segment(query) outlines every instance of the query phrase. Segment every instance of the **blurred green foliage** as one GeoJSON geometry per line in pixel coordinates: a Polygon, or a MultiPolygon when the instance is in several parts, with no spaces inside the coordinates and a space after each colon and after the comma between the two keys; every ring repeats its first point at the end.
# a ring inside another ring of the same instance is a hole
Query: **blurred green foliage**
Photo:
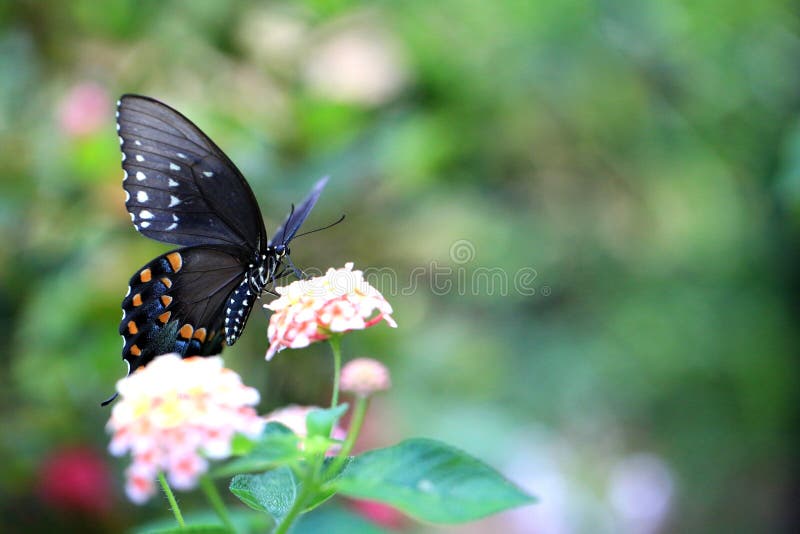
{"type": "MultiPolygon", "coordinates": [[[[345,212],[346,223],[293,244],[295,264],[322,269],[355,260],[357,268],[394,270],[382,289],[395,308],[399,329],[376,328],[345,338],[344,354],[378,356],[392,368],[394,389],[377,404],[363,444],[370,448],[420,434],[454,443],[494,465],[541,499],[541,504],[478,525],[507,532],[644,532],[642,509],[658,531],[773,531],[797,524],[797,345],[798,231],[800,220],[800,21],[792,3],[775,1],[649,3],[624,0],[545,2],[454,0],[361,3],[356,1],[255,2],[17,1],[0,4],[0,279],[0,423],[2,531],[35,531],[58,525],[64,530],[117,531],[161,515],[162,503],[137,508],[123,501],[119,480],[125,462],[109,460],[117,479],[115,507],[100,518],[61,510],[41,498],[42,462],[68,445],[83,444],[104,454],[106,410],[98,407],[124,372],[117,334],[120,303],[130,274],[166,247],[135,234],[124,208],[112,102],[125,91],[162,98],[188,115],[226,151],[250,180],[270,229],[324,173],[333,179],[307,225],[322,226],[345,212]],[[660,469],[625,477],[626,458],[655,458],[660,469]],[[506,277],[509,290],[472,283],[485,268],[506,277]],[[536,273],[521,289],[513,283],[519,272],[536,273]],[[453,254],[466,242],[467,259],[453,254]],[[655,493],[663,510],[645,498],[655,493]]],[[[242,340],[225,352],[226,362],[262,391],[262,411],[290,402],[323,403],[329,394],[330,355],[325,345],[284,353],[266,365],[265,317],[256,311],[242,340]]]]}

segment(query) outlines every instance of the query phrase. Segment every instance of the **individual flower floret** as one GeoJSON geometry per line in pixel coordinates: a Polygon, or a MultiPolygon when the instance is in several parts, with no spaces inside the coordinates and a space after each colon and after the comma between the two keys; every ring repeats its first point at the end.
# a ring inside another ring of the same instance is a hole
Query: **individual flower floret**
{"type": "Polygon", "coordinates": [[[378,361],[370,358],[362,357],[350,361],[342,368],[340,387],[341,391],[354,393],[360,396],[368,396],[376,392],[386,390],[391,387],[391,382],[389,372],[385,365],[378,361]]]}
{"type": "Polygon", "coordinates": [[[297,281],[285,287],[276,287],[279,297],[264,307],[273,311],[268,328],[269,348],[265,358],[271,359],[275,353],[285,348],[298,348],[329,338],[332,334],[367,328],[383,320],[393,327],[397,326],[391,315],[392,308],[379,291],[372,286],[364,279],[362,271],[353,270],[353,263],[347,263],[343,269],[330,269],[322,276],[297,281]]]}
{"type": "Polygon", "coordinates": [[[221,357],[195,357],[182,359],[176,354],[167,354],[157,358],[145,366],[117,383],[119,397],[106,428],[113,434],[109,449],[116,457],[130,452],[133,462],[126,472],[126,493],[133,502],[143,503],[156,491],[155,480],[159,472],[164,472],[173,488],[191,490],[208,467],[206,458],[221,459],[229,456],[232,436],[238,432],[254,438],[260,434],[265,423],[252,406],[259,402],[258,391],[243,384],[236,373],[224,367],[221,357]]]}

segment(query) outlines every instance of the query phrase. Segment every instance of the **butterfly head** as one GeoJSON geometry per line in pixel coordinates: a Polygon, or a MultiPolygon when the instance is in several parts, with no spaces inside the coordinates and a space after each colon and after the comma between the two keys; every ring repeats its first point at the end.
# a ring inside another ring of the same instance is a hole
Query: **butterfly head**
{"type": "Polygon", "coordinates": [[[280,260],[291,253],[287,245],[283,244],[278,244],[273,247],[273,251],[275,256],[280,260]]]}

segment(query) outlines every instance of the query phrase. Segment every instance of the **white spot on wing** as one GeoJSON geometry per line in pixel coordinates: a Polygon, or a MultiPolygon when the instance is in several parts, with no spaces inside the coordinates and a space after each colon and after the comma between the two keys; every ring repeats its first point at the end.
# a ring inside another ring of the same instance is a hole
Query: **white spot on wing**
{"type": "Polygon", "coordinates": [[[121,147],[124,143],[124,139],[120,136],[118,136],[120,144],[121,147]]]}
{"type": "Polygon", "coordinates": [[[170,195],[170,203],[168,207],[173,207],[181,203],[181,200],[177,197],[173,195],[170,195]]]}
{"type": "Polygon", "coordinates": [[[146,221],[145,221],[140,224],[141,228],[148,228],[150,225],[150,223],[146,221]]]}
{"type": "Polygon", "coordinates": [[[123,181],[126,181],[128,179],[128,175],[127,171],[123,169],[123,181]]]}
{"type": "Polygon", "coordinates": [[[142,172],[141,171],[137,171],[136,175],[136,179],[140,181],[142,181],[146,179],[146,175],[142,172]]]}
{"type": "Polygon", "coordinates": [[[121,160],[123,163],[126,159],[126,154],[123,152],[122,152],[121,156],[121,160]]]}
{"type": "Polygon", "coordinates": [[[150,219],[154,218],[154,216],[150,211],[146,210],[141,210],[139,214],[140,218],[145,219],[150,219]]]}
{"type": "Polygon", "coordinates": [[[135,157],[135,158],[138,162],[142,162],[144,161],[144,157],[140,154],[137,154],[135,157]]]}
{"type": "Polygon", "coordinates": [[[179,219],[178,218],[176,214],[172,214],[173,221],[178,222],[179,219]]]}
{"type": "Polygon", "coordinates": [[[188,157],[183,153],[179,152],[175,154],[181,159],[185,159],[188,157]]]}
{"type": "Polygon", "coordinates": [[[177,223],[173,223],[164,229],[167,231],[171,231],[178,227],[177,223]]]}
{"type": "Polygon", "coordinates": [[[134,141],[134,144],[137,146],[142,146],[142,145],[141,141],[137,139],[137,140],[134,141]]]}
{"type": "Polygon", "coordinates": [[[211,171],[203,171],[203,175],[207,177],[212,177],[214,173],[211,171]]]}
{"type": "Polygon", "coordinates": [[[130,199],[130,193],[126,190],[125,189],[126,200],[125,198],[126,204],[130,199]]]}
{"type": "Polygon", "coordinates": [[[179,183],[171,178],[170,177],[168,183],[170,187],[176,187],[180,184],[179,183]]]}
{"type": "Polygon", "coordinates": [[[143,203],[148,201],[149,200],[149,196],[148,195],[145,191],[141,190],[137,192],[137,201],[143,203]]]}
{"type": "Polygon", "coordinates": [[[129,214],[132,221],[136,220],[135,219],[135,214],[131,212],[129,214]]]}
{"type": "Polygon", "coordinates": [[[178,171],[180,170],[180,166],[177,165],[171,162],[170,162],[169,166],[170,170],[178,171]]]}

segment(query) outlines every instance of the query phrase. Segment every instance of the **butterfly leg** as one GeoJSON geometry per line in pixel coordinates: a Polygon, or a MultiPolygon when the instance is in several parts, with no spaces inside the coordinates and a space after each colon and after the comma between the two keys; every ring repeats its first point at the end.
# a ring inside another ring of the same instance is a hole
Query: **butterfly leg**
{"type": "Polygon", "coordinates": [[[115,400],[118,396],[118,392],[115,392],[112,396],[102,402],[101,401],[101,406],[106,406],[115,400]]]}
{"type": "MultiPolygon", "coordinates": [[[[273,275],[270,280],[270,284],[274,289],[276,281],[286,277],[289,275],[294,273],[294,271],[281,265],[279,270],[275,273],[273,275]]],[[[272,289],[266,286],[263,291],[269,292],[271,294],[277,296],[278,294],[272,289]]]]}
{"type": "Polygon", "coordinates": [[[307,279],[308,277],[304,272],[296,267],[291,260],[289,255],[287,254],[285,257],[286,261],[288,262],[289,266],[295,275],[298,279],[307,279]]]}

